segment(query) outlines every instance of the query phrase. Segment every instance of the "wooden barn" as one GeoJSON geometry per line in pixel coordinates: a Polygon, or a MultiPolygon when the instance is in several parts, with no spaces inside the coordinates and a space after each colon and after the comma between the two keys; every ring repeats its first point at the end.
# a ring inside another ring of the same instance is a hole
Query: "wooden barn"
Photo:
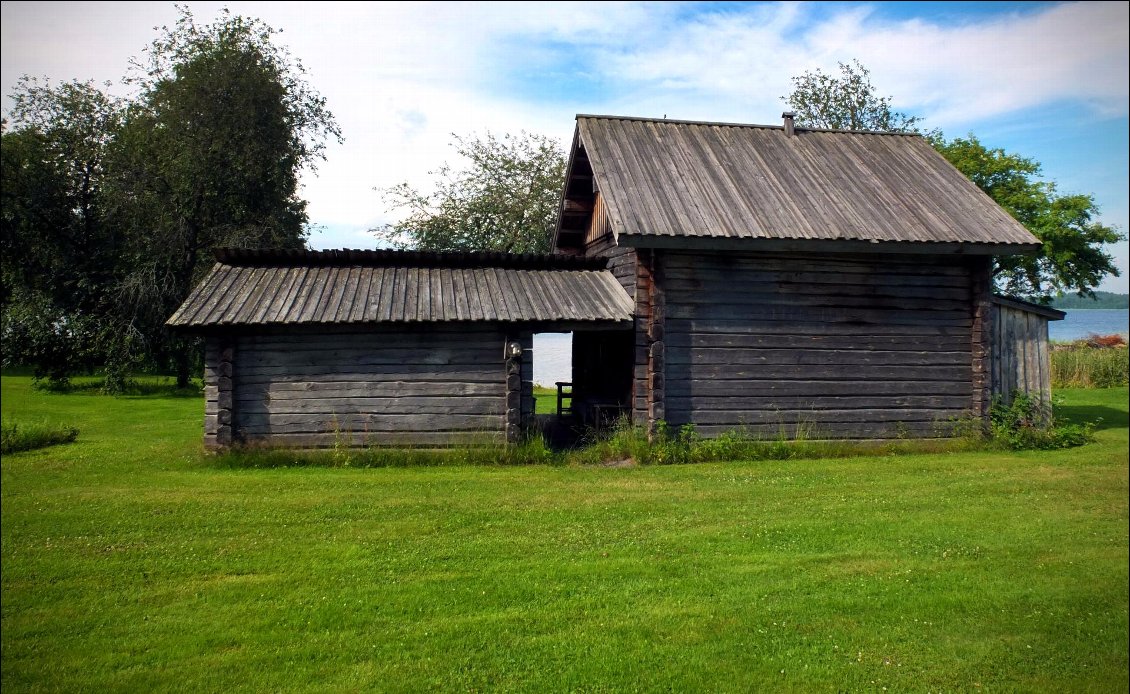
{"type": "Polygon", "coordinates": [[[530,352],[533,333],[544,330],[631,331],[633,304],[600,258],[461,253],[374,251],[264,251],[226,250],[218,252],[216,266],[167,323],[175,329],[205,336],[205,445],[211,447],[260,442],[291,446],[476,444],[515,440],[533,411],[530,352]]]}
{"type": "Polygon", "coordinates": [[[608,338],[575,339],[574,391],[580,407],[588,395],[608,400],[606,373],[630,369],[631,381],[619,394],[638,423],[692,424],[705,436],[736,429],[763,434],[804,430],[811,436],[865,438],[939,435],[938,423],[971,412],[984,417],[991,399],[992,325],[991,256],[1036,251],[1038,240],[942,157],[920,135],[799,129],[787,113],[781,127],[578,115],[554,245],[558,252],[605,258],[635,304],[635,329],[625,362],[612,365],[598,357],[608,338]]]}
{"type": "MultiPolygon", "coordinates": [[[[1017,308],[991,296],[991,256],[1034,251],[1039,241],[916,135],[799,129],[786,113],[783,126],[766,126],[578,115],[554,241],[555,256],[357,251],[291,252],[223,251],[215,268],[169,321],[172,328],[206,335],[206,444],[213,446],[262,441],[287,445],[378,444],[445,444],[516,439],[532,415],[530,348],[532,333],[573,331],[573,410],[589,423],[622,414],[652,430],[663,420],[673,429],[689,423],[707,437],[731,430],[767,435],[798,432],[823,439],[945,436],[944,423],[968,414],[985,417],[996,385],[1016,383],[1016,363],[993,345],[1017,331],[1001,329],[993,319],[1017,308]]],[[[1027,310],[1039,322],[1055,316],[1027,310]]]]}

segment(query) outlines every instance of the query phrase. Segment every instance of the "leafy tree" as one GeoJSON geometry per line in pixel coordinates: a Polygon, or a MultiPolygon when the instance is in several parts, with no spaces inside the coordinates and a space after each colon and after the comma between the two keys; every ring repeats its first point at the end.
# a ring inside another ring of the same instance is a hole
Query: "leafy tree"
{"type": "Polygon", "coordinates": [[[974,135],[936,143],[939,152],[1042,241],[1043,246],[1039,254],[995,257],[994,277],[998,288],[1005,293],[1050,302],[1056,294],[1074,292],[1081,296],[1094,296],[1093,288],[1107,275],[1120,276],[1111,255],[1103,251],[1103,246],[1121,241],[1124,237],[1113,228],[1094,221],[1100,211],[1090,195],[1059,195],[1054,183],[1039,180],[1040,164],[1032,159],[984,146],[974,135]]]}
{"type": "Polygon", "coordinates": [[[64,385],[70,373],[92,366],[104,332],[96,318],[107,310],[115,278],[119,236],[106,219],[105,167],[110,144],[121,118],[121,104],[88,82],[52,83],[24,77],[13,92],[13,130],[2,135],[3,180],[0,222],[3,228],[2,286],[4,360],[33,365],[37,377],[46,377],[52,385],[64,385]]]}
{"type": "Polygon", "coordinates": [[[219,246],[303,248],[306,235],[306,203],[298,197],[298,173],[324,157],[325,140],[340,137],[340,131],[323,99],[304,82],[302,65],[270,40],[278,32],[258,20],[224,13],[216,24],[198,26],[188,10],[184,8],[174,28],[165,27],[127,81],[140,88],[140,97],[128,110],[114,152],[115,217],[129,233],[128,271],[121,286],[123,319],[146,337],[153,354],[172,357],[180,384],[187,384],[191,354],[184,342],[165,333],[163,323],[211,264],[210,250],[219,246]]]}
{"type": "Polygon", "coordinates": [[[466,163],[464,168],[457,169],[446,163],[430,173],[438,178],[435,189],[429,193],[422,192],[405,182],[385,191],[386,199],[396,208],[407,209],[408,215],[399,222],[373,230],[378,236],[397,246],[433,250],[481,250],[519,253],[548,251],[556,220],[565,166],[564,152],[558,142],[552,138],[523,131],[520,135],[461,137],[453,134],[453,146],[466,163]]]}
{"type": "MultiPolygon", "coordinates": [[[[923,133],[943,156],[1034,234],[1044,244],[1037,254],[1005,256],[994,258],[994,284],[998,292],[1048,303],[1058,293],[1070,291],[1082,296],[1093,296],[1093,289],[1107,275],[1119,276],[1119,270],[1102,246],[1126,239],[1117,230],[1094,220],[1100,213],[1091,195],[1059,195],[1054,183],[1039,179],[1041,167],[1035,160],[984,146],[974,135],[947,141],[937,130],[923,133]]],[[[856,60],[851,66],[840,63],[840,79],[815,71],[793,79],[794,91],[782,99],[797,111],[798,126],[919,133],[920,118],[891,110],[891,98],[877,96],[865,68],[856,60]]]]}
{"type": "Polygon", "coordinates": [[[53,379],[61,380],[84,364],[106,365],[109,387],[121,387],[126,372],[143,362],[163,368],[174,364],[180,385],[187,384],[191,364],[200,358],[195,344],[170,336],[163,323],[211,263],[210,251],[220,245],[303,247],[307,220],[305,204],[298,196],[298,173],[323,158],[326,139],[340,139],[340,131],[323,99],[305,83],[303,66],[271,42],[276,31],[257,20],[224,13],[214,25],[197,25],[184,7],[174,27],[163,27],[127,79],[137,93],[129,102],[114,101],[89,83],[67,83],[58,87],[25,78],[14,93],[13,132],[3,134],[4,359],[43,355],[53,379]]]}
{"type": "Polygon", "coordinates": [[[793,92],[781,98],[795,111],[797,125],[803,127],[870,131],[917,132],[921,118],[892,110],[891,98],[878,96],[870,81],[870,72],[856,60],[849,64],[839,63],[840,76],[828,75],[817,69],[792,78],[793,92]]]}
{"type": "Polygon", "coordinates": [[[107,281],[116,239],[104,218],[105,159],[121,116],[121,104],[88,82],[68,82],[57,86],[24,76],[12,95],[14,106],[11,115],[15,129],[3,135],[3,204],[5,300],[10,294],[10,283],[50,292],[55,301],[92,308],[89,303],[107,281]]]}

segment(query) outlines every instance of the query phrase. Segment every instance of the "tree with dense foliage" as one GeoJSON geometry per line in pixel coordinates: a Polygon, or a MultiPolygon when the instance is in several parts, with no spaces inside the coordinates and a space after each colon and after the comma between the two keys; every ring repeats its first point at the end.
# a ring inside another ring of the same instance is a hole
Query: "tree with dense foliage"
{"type": "MultiPolygon", "coordinates": [[[[1112,257],[1102,247],[1126,239],[1118,231],[1095,220],[1100,212],[1091,195],[1059,195],[1054,183],[1040,179],[1040,164],[1032,159],[985,146],[973,135],[948,141],[938,131],[923,133],[943,156],[1027,228],[1044,244],[1038,254],[995,257],[993,272],[995,289],[1005,294],[1047,303],[1058,293],[1074,292],[1081,296],[1093,296],[1093,290],[1106,275],[1120,276],[1112,257]]],[[[891,110],[891,98],[877,96],[867,70],[855,60],[853,65],[840,64],[841,78],[828,76],[818,70],[793,78],[794,90],[782,99],[797,111],[797,126],[897,132],[919,132],[920,118],[891,110]]]]}
{"type": "MultiPolygon", "coordinates": [[[[197,25],[188,9],[182,8],[175,26],[163,28],[126,80],[137,92],[129,102],[114,101],[87,83],[69,83],[53,89],[26,78],[14,92],[13,131],[4,133],[4,359],[11,355],[58,353],[43,348],[47,335],[76,336],[90,332],[77,326],[94,325],[99,339],[85,342],[83,362],[107,366],[108,386],[121,385],[123,372],[141,363],[163,369],[173,365],[180,384],[187,385],[191,364],[198,359],[198,344],[171,336],[163,324],[211,264],[211,250],[220,246],[302,248],[306,239],[306,203],[298,197],[298,174],[322,158],[327,139],[340,139],[340,131],[324,100],[305,82],[303,66],[271,41],[277,32],[260,21],[224,13],[215,24],[197,25]],[[8,310],[11,297],[24,297],[18,307],[8,310]],[[22,335],[28,350],[16,350],[22,335]]],[[[53,371],[57,381],[80,368],[75,358],[53,371]]]]}
{"type": "Polygon", "coordinates": [[[1054,183],[1039,180],[1040,164],[1032,159],[983,145],[975,136],[938,142],[935,147],[949,161],[1041,240],[1043,247],[1038,254],[995,257],[994,276],[998,289],[1009,295],[1034,298],[1046,303],[1060,293],[1073,292],[1081,296],[1094,296],[1093,289],[1108,275],[1119,276],[1119,271],[1110,255],[1102,250],[1104,245],[1116,243],[1125,238],[1113,228],[1094,220],[1100,212],[1091,195],[1059,195],[1054,183]]]}
{"type": "Polygon", "coordinates": [[[63,385],[69,374],[89,364],[99,349],[97,342],[109,335],[96,318],[109,309],[121,237],[107,220],[106,163],[111,142],[122,116],[122,104],[89,82],[52,83],[24,77],[13,94],[12,131],[2,133],[3,182],[0,223],[3,227],[2,284],[4,359],[34,365],[37,375],[63,385]]]}
{"type": "Polygon", "coordinates": [[[386,198],[394,207],[407,210],[407,216],[402,221],[373,230],[379,237],[398,247],[432,250],[479,250],[517,253],[549,251],[556,220],[565,167],[565,157],[559,142],[547,136],[524,132],[519,135],[459,137],[453,134],[455,151],[468,162],[464,168],[456,168],[446,163],[431,173],[438,179],[433,192],[425,193],[405,182],[385,190],[386,198]]]}
{"type": "Polygon", "coordinates": [[[179,381],[187,383],[190,351],[163,329],[163,324],[213,262],[209,251],[217,246],[303,248],[307,218],[304,201],[297,196],[299,170],[312,166],[322,157],[326,138],[340,138],[340,132],[323,99],[304,82],[302,65],[270,41],[276,31],[259,21],[225,13],[215,25],[198,26],[188,10],[182,8],[179,20],[151,43],[144,62],[136,61],[130,82],[140,88],[140,98],[129,107],[117,144],[114,180],[117,218],[130,235],[128,267],[122,286],[122,306],[151,342],[152,351],[172,358],[179,381]]]}

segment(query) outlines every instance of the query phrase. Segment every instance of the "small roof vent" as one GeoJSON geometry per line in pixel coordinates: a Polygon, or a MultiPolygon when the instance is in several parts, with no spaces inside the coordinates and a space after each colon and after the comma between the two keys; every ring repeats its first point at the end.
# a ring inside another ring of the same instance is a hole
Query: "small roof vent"
{"type": "Polygon", "coordinates": [[[787,111],[782,113],[785,134],[788,138],[794,136],[795,132],[795,112],[787,111]]]}

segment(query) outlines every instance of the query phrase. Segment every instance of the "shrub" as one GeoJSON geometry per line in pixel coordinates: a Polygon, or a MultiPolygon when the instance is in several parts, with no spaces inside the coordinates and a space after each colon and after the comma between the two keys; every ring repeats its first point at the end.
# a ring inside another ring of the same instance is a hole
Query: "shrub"
{"type": "Polygon", "coordinates": [[[990,426],[989,439],[991,444],[1010,450],[1025,450],[1029,449],[1048,450],[1068,448],[1083,445],[1093,440],[1093,424],[1080,425],[1055,422],[1052,406],[1040,399],[1018,394],[1008,406],[997,399],[990,408],[990,426]]]}
{"type": "Polygon", "coordinates": [[[55,426],[44,423],[24,423],[9,421],[0,424],[0,451],[4,454],[37,449],[53,445],[72,442],[77,438],[78,432],[77,428],[66,426],[55,426]]]}

